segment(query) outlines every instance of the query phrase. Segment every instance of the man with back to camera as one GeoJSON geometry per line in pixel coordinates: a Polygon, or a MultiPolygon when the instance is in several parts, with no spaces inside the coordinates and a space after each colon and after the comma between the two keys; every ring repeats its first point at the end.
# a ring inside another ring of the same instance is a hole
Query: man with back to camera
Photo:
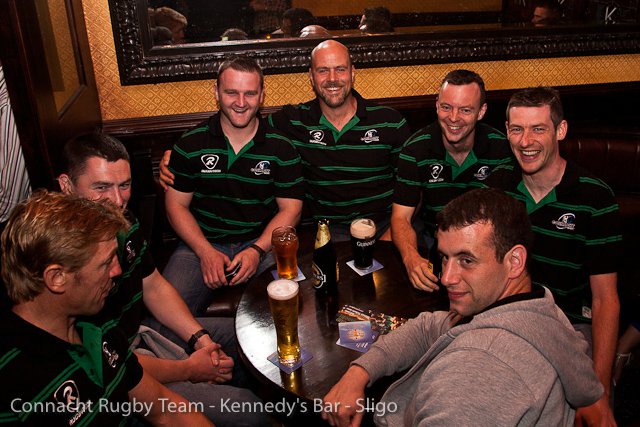
{"type": "MultiPolygon", "coordinates": [[[[605,183],[574,163],[561,157],[558,143],[565,138],[568,128],[558,91],[548,87],[536,87],[518,91],[511,98],[508,105],[506,126],[508,139],[519,167],[497,171],[486,184],[501,188],[525,204],[533,225],[536,240],[532,255],[533,262],[532,273],[533,284],[544,286],[551,290],[558,304],[578,330],[584,333],[588,340],[592,342],[594,367],[605,389],[604,402],[608,402],[611,382],[611,374],[617,339],[620,306],[617,291],[617,269],[622,250],[622,236],[619,228],[618,207],[612,191],[605,183]]],[[[613,415],[609,412],[609,421],[613,423],[613,415]]],[[[584,411],[578,411],[579,418],[584,411]]]]}
{"type": "Polygon", "coordinates": [[[220,411],[220,400],[229,398],[231,402],[259,401],[250,390],[220,384],[231,381],[231,385],[242,385],[237,366],[234,373],[234,359],[238,360],[233,318],[194,318],[174,288],[157,270],[137,220],[126,208],[131,194],[131,174],[128,153],[121,142],[105,134],[94,133],[80,136],[68,142],[63,149],[64,171],[58,179],[62,192],[96,200],[109,200],[124,211],[132,225],[125,235],[120,236],[118,256],[123,273],[118,285],[110,295],[103,310],[92,321],[118,325],[130,342],[134,342],[136,354],[144,368],[159,381],[194,402],[202,402],[207,416],[218,425],[254,425],[266,422],[261,414],[227,414],[220,411]],[[163,337],[147,329],[138,334],[146,307],[162,326],[163,337]],[[187,357],[183,347],[193,352],[187,357]],[[173,345],[164,338],[168,338],[179,345],[173,345]]]}
{"type": "Polygon", "coordinates": [[[182,241],[171,257],[164,271],[165,277],[175,286],[193,313],[198,314],[204,313],[215,294],[215,288],[244,282],[273,264],[273,258],[264,256],[271,250],[271,234],[276,227],[288,225],[295,226],[299,220],[302,207],[303,188],[299,156],[289,140],[259,116],[259,108],[264,99],[262,70],[254,60],[242,56],[226,60],[220,67],[214,92],[221,111],[182,136],[174,146],[169,168],[175,176],[174,184],[167,190],[165,202],[169,221],[182,241]],[[229,280],[225,276],[236,268],[238,273],[229,280]]]}
{"type": "Polygon", "coordinates": [[[413,134],[403,147],[398,163],[397,181],[394,192],[391,225],[393,240],[401,255],[410,280],[415,288],[431,292],[437,289],[437,277],[428,269],[428,261],[418,253],[418,236],[411,223],[417,208],[421,204],[424,232],[428,248],[432,247],[436,228],[436,214],[451,200],[470,189],[479,187],[496,166],[511,162],[512,155],[504,135],[495,129],[478,121],[482,119],[487,109],[484,81],[476,72],[460,69],[449,72],[442,81],[436,103],[437,121],[413,134]]]}
{"type": "Polygon", "coordinates": [[[7,291],[13,303],[11,311],[0,311],[0,378],[3,389],[0,399],[0,424],[43,426],[88,425],[119,425],[127,415],[127,404],[148,405],[144,410],[137,409],[139,415],[150,409],[145,418],[155,425],[212,425],[201,413],[166,410],[171,403],[187,408],[189,403],[145,372],[131,352],[126,337],[119,328],[103,327],[77,318],[95,315],[104,305],[116,277],[122,273],[117,258],[117,235],[130,227],[121,210],[110,204],[101,204],[73,196],[56,193],[38,192],[14,209],[2,238],[2,272],[7,291]]]}
{"type": "Polygon", "coordinates": [[[602,396],[602,389],[586,351],[588,346],[581,334],[575,331],[566,317],[556,305],[550,292],[544,289],[532,290],[527,265],[529,249],[533,239],[530,222],[523,205],[496,189],[476,189],[457,197],[438,213],[438,250],[442,257],[442,282],[450,297],[450,312],[425,312],[396,330],[382,337],[363,355],[354,361],[340,380],[325,397],[323,417],[332,425],[359,426],[363,415],[361,408],[365,387],[383,376],[410,369],[404,376],[389,387],[379,404],[398,409],[375,417],[376,425],[395,426],[413,425],[428,426],[476,425],[517,426],[534,425],[573,426],[576,407],[590,405],[602,396]]]}
{"type": "MultiPolygon", "coordinates": [[[[328,40],[317,45],[312,52],[309,76],[316,98],[303,104],[284,106],[282,110],[268,117],[271,124],[290,138],[302,158],[302,168],[305,181],[305,195],[309,210],[315,220],[325,218],[330,220],[331,234],[334,241],[349,240],[349,224],[356,218],[370,218],[376,222],[378,235],[388,240],[388,228],[397,160],[402,145],[410,134],[406,120],[396,111],[388,107],[378,105],[361,97],[353,87],[355,79],[355,69],[346,46],[333,40],[328,40]]],[[[166,151],[160,166],[160,180],[170,185],[173,179],[164,166],[171,153],[166,151]]]]}

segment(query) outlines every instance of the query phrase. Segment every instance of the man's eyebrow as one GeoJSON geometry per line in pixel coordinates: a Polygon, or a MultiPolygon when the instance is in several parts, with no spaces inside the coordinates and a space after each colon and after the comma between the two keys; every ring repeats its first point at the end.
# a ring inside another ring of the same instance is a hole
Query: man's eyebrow
{"type": "Polygon", "coordinates": [[[113,185],[113,182],[103,181],[97,181],[91,184],[93,186],[106,186],[113,185]]]}

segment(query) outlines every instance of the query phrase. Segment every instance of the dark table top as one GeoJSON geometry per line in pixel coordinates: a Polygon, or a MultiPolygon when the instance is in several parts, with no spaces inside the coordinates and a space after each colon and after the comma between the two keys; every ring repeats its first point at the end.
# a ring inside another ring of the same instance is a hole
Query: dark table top
{"type": "Polygon", "coordinates": [[[312,353],[314,357],[293,373],[288,375],[283,373],[266,358],[276,350],[276,334],[269,308],[266,287],[273,278],[269,270],[250,282],[242,297],[237,311],[236,330],[242,358],[252,372],[262,383],[283,389],[297,397],[312,400],[322,398],[347,370],[350,362],[359,357],[361,353],[336,345],[339,336],[335,314],[345,303],[367,310],[372,310],[389,315],[410,318],[416,317],[420,312],[448,309],[448,301],[445,291],[432,294],[416,290],[411,286],[398,253],[391,242],[377,242],[374,256],[385,268],[365,276],[359,276],[345,263],[352,259],[349,241],[335,244],[338,257],[340,277],[337,296],[331,297],[316,292],[311,283],[311,253],[299,253],[299,266],[308,279],[300,282],[299,336],[301,347],[312,353]]]}

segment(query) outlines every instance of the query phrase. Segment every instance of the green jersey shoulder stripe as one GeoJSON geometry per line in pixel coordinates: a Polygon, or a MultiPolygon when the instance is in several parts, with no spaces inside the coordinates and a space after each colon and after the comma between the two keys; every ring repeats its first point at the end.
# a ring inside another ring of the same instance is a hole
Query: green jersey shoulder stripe
{"type": "Polygon", "coordinates": [[[207,125],[205,125],[185,132],[181,137],[182,138],[184,138],[190,136],[194,134],[205,132],[209,130],[209,126],[207,125]]]}
{"type": "Polygon", "coordinates": [[[197,212],[204,217],[217,220],[218,221],[227,224],[244,227],[256,227],[262,223],[259,221],[248,222],[242,221],[232,220],[227,218],[223,218],[219,216],[205,210],[199,209],[193,209],[197,212]]]}
{"type": "Polygon", "coordinates": [[[532,226],[532,230],[536,233],[549,236],[556,238],[567,240],[571,240],[586,241],[586,236],[582,234],[574,233],[573,234],[558,232],[553,230],[549,230],[538,226],[532,226]]]}
{"type": "Polygon", "coordinates": [[[582,268],[582,264],[573,263],[566,261],[560,261],[534,254],[532,257],[533,259],[545,264],[548,264],[562,267],[566,267],[571,269],[578,270],[582,268]]]}
{"type": "Polygon", "coordinates": [[[387,174],[374,176],[370,176],[359,179],[345,180],[337,180],[333,181],[317,180],[319,181],[312,180],[308,180],[305,182],[312,184],[320,186],[343,185],[347,185],[382,180],[387,180],[393,178],[393,173],[387,174]]]}

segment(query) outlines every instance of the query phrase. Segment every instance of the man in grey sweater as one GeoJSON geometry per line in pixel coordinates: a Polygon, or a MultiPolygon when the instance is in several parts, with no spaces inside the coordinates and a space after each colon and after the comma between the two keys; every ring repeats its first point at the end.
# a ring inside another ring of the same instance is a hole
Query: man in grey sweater
{"type": "Polygon", "coordinates": [[[548,289],[531,292],[531,281],[527,268],[527,254],[532,241],[531,226],[526,212],[521,204],[498,190],[482,189],[469,192],[451,201],[438,216],[438,249],[443,259],[442,283],[447,289],[450,300],[450,312],[425,313],[381,339],[364,355],[355,361],[340,380],[325,397],[323,417],[333,426],[359,425],[363,415],[365,387],[381,377],[408,369],[405,375],[389,387],[377,408],[385,408],[375,415],[376,425],[389,426],[480,425],[511,426],[540,425],[569,426],[574,424],[575,407],[590,406],[593,413],[598,414],[597,400],[604,392],[586,352],[587,344],[556,305],[548,289]]]}

